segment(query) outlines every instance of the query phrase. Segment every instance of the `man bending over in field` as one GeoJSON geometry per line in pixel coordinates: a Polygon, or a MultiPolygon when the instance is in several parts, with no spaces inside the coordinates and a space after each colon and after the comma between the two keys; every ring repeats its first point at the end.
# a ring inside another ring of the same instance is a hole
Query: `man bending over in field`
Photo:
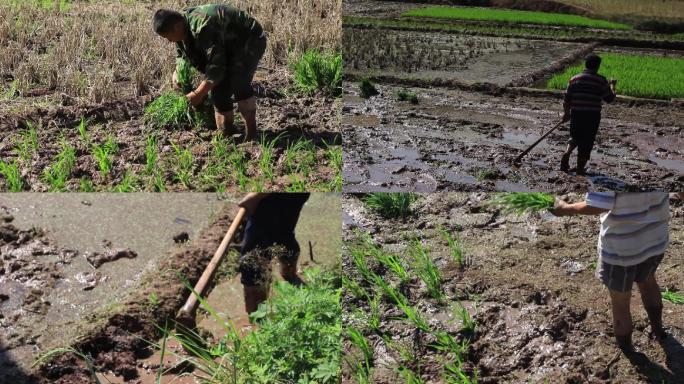
{"type": "Polygon", "coordinates": [[[309,193],[250,193],[238,204],[247,210],[248,220],[246,226],[239,267],[241,274],[241,281],[244,287],[245,307],[247,313],[251,313],[257,310],[258,306],[268,298],[271,280],[271,261],[275,256],[279,259],[281,276],[287,281],[295,285],[300,285],[304,283],[297,272],[297,265],[300,249],[294,232],[302,209],[309,197],[309,193]]]}
{"type": "Polygon", "coordinates": [[[564,111],[563,122],[570,120],[570,139],[566,151],[562,156],[560,170],[568,173],[570,156],[576,147],[578,151],[576,171],[577,175],[584,175],[586,165],[590,158],[601,119],[602,101],[609,103],[616,98],[615,90],[616,80],[608,81],[605,77],[598,74],[601,61],[600,57],[594,54],[589,54],[585,60],[585,70],[571,78],[564,99],[564,111]]]}
{"type": "MultiPolygon", "coordinates": [[[[251,83],[259,61],[266,50],[266,36],[260,24],[246,13],[228,5],[205,5],[186,9],[181,13],[172,10],[162,9],[156,11],[153,21],[155,32],[168,40],[176,44],[177,58],[183,58],[207,77],[196,89],[186,95],[189,101],[194,107],[200,105],[210,92],[214,107],[217,128],[223,131],[225,137],[236,133],[233,126],[233,100],[237,102],[238,108],[245,122],[246,128],[245,141],[254,140],[257,132],[256,119],[256,100],[251,83]]],[[[173,76],[174,85],[178,87],[177,68],[173,76]]]]}
{"type": "Polygon", "coordinates": [[[655,277],[655,272],[663,257],[668,244],[669,208],[669,197],[667,193],[661,192],[632,193],[598,192],[590,192],[584,202],[569,204],[557,199],[553,213],[558,216],[587,215],[600,215],[601,227],[598,245],[599,260],[597,266],[596,275],[609,290],[612,307],[614,335],[618,345],[624,352],[633,351],[631,336],[633,328],[630,310],[632,283],[637,282],[643,304],[648,316],[653,336],[660,342],[667,337],[662,324],[662,301],[661,292],[655,277]]]}

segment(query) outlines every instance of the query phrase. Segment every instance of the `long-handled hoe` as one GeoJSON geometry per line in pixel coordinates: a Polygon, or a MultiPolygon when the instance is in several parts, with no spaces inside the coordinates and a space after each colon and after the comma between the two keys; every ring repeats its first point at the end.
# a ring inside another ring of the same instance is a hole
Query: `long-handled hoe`
{"type": "Polygon", "coordinates": [[[185,304],[180,310],[177,315],[176,320],[178,324],[176,328],[187,337],[200,345],[204,345],[198,338],[196,320],[196,311],[200,301],[197,296],[203,296],[207,288],[212,280],[219,265],[229,245],[233,239],[239,227],[246,215],[246,210],[241,207],[233,220],[220,245],[199,279],[185,304]]]}
{"type": "Polygon", "coordinates": [[[557,123],[554,127],[545,133],[535,142],[518,156],[513,160],[513,165],[518,167],[521,163],[522,158],[525,156],[549,135],[561,126],[564,122],[562,119],[561,121],[557,123]]]}

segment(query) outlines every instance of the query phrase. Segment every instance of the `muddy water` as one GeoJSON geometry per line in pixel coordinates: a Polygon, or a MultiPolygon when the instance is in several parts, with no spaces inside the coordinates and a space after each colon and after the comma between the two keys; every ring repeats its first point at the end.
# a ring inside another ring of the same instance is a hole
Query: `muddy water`
{"type": "MultiPolygon", "coordinates": [[[[170,194],[166,195],[126,194],[77,194],[62,195],[28,194],[8,195],[0,196],[0,206],[15,218],[12,224],[24,231],[36,226],[46,232],[42,241],[57,249],[74,250],[72,258],[56,263],[54,269],[38,272],[24,284],[0,279],[0,290],[9,292],[12,302],[0,305],[4,315],[11,315],[17,310],[21,311],[20,320],[13,324],[2,322],[2,334],[22,334],[27,343],[8,352],[25,370],[39,353],[66,344],[86,328],[91,315],[96,310],[114,310],[125,296],[136,289],[143,274],[152,270],[175,245],[173,237],[183,232],[188,233],[190,239],[211,222],[215,211],[235,199],[226,199],[214,194],[170,194]],[[122,258],[102,265],[96,269],[86,260],[87,256],[118,249],[132,250],[133,258],[122,258]],[[38,312],[29,310],[18,302],[21,295],[26,302],[33,281],[43,281],[37,301],[43,304],[38,312]]],[[[42,265],[53,265],[43,258],[42,265]]]]}
{"type": "Polygon", "coordinates": [[[567,125],[552,134],[526,157],[520,167],[512,167],[513,159],[557,122],[562,111],[559,100],[546,97],[523,96],[511,94],[496,96],[481,93],[442,89],[409,88],[419,97],[419,105],[397,101],[395,94],[399,87],[388,85],[377,85],[380,95],[365,99],[359,98],[357,84],[346,83],[343,118],[345,155],[344,174],[346,192],[408,189],[419,191],[456,190],[526,190],[563,191],[584,190],[590,187],[598,189],[622,189],[635,185],[646,188],[682,189],[684,157],[683,110],[676,106],[630,106],[622,102],[604,107],[602,124],[589,168],[590,176],[580,177],[558,171],[560,158],[569,137],[567,125]]]}
{"type": "Polygon", "coordinates": [[[446,34],[428,32],[384,30],[379,34],[377,30],[345,28],[343,38],[345,61],[345,72],[352,74],[385,75],[423,79],[459,80],[468,83],[485,81],[504,86],[523,74],[539,70],[541,65],[557,61],[581,45],[578,44],[522,39],[446,34]]]}

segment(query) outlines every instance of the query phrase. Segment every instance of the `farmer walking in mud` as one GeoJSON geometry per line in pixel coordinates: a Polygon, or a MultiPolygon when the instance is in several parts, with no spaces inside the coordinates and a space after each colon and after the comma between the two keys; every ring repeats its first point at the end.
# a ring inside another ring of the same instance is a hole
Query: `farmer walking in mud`
{"type": "Polygon", "coordinates": [[[655,276],[655,272],[663,258],[669,242],[669,194],[664,192],[627,193],[605,192],[589,192],[585,201],[573,204],[557,199],[552,213],[557,216],[590,215],[600,215],[601,226],[598,244],[599,259],[597,264],[596,277],[608,288],[612,306],[613,324],[614,335],[618,346],[625,352],[633,352],[632,337],[633,326],[630,309],[631,293],[634,281],[636,282],[651,326],[651,335],[661,343],[667,336],[662,324],[662,312],[663,308],[661,292],[655,276]]]}
{"type": "Polygon", "coordinates": [[[227,137],[237,133],[234,127],[233,101],[237,102],[237,107],[242,116],[246,126],[245,141],[255,140],[257,134],[256,111],[256,100],[252,86],[252,81],[259,62],[266,49],[266,35],[260,24],[246,13],[229,5],[204,5],[185,9],[183,13],[166,9],[158,9],[154,15],[153,24],[155,32],[169,41],[176,44],[177,66],[173,76],[173,84],[179,89],[178,75],[180,59],[184,59],[207,77],[197,88],[186,95],[190,103],[195,107],[200,105],[210,92],[215,111],[216,126],[227,137]]]}
{"type": "Polygon", "coordinates": [[[247,211],[248,219],[245,230],[244,240],[242,246],[239,268],[244,289],[245,307],[247,314],[256,311],[260,303],[264,302],[268,297],[271,280],[271,260],[275,257],[280,261],[280,274],[287,281],[294,285],[300,285],[304,283],[297,271],[297,264],[300,252],[300,248],[295,236],[295,230],[301,210],[309,197],[309,193],[250,193],[238,204],[247,211]]]}
{"type": "Polygon", "coordinates": [[[564,110],[563,122],[570,120],[570,138],[567,149],[562,156],[560,168],[562,172],[569,172],[569,160],[573,150],[577,149],[577,158],[576,175],[586,175],[586,165],[590,158],[600,123],[601,118],[602,102],[611,103],[616,98],[615,88],[617,80],[608,81],[604,76],[598,74],[602,58],[595,54],[590,54],[585,59],[585,70],[570,79],[565,95],[563,104],[564,110]]]}

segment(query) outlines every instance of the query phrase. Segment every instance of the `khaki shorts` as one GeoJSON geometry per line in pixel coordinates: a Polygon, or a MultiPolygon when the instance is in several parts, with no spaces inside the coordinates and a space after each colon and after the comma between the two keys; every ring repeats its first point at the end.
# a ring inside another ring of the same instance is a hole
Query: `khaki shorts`
{"type": "Polygon", "coordinates": [[[609,264],[601,261],[596,272],[597,278],[606,286],[611,290],[621,292],[631,291],[634,282],[640,283],[645,281],[653,274],[654,274],[664,255],[661,254],[650,258],[637,265],[626,267],[609,264]]]}

